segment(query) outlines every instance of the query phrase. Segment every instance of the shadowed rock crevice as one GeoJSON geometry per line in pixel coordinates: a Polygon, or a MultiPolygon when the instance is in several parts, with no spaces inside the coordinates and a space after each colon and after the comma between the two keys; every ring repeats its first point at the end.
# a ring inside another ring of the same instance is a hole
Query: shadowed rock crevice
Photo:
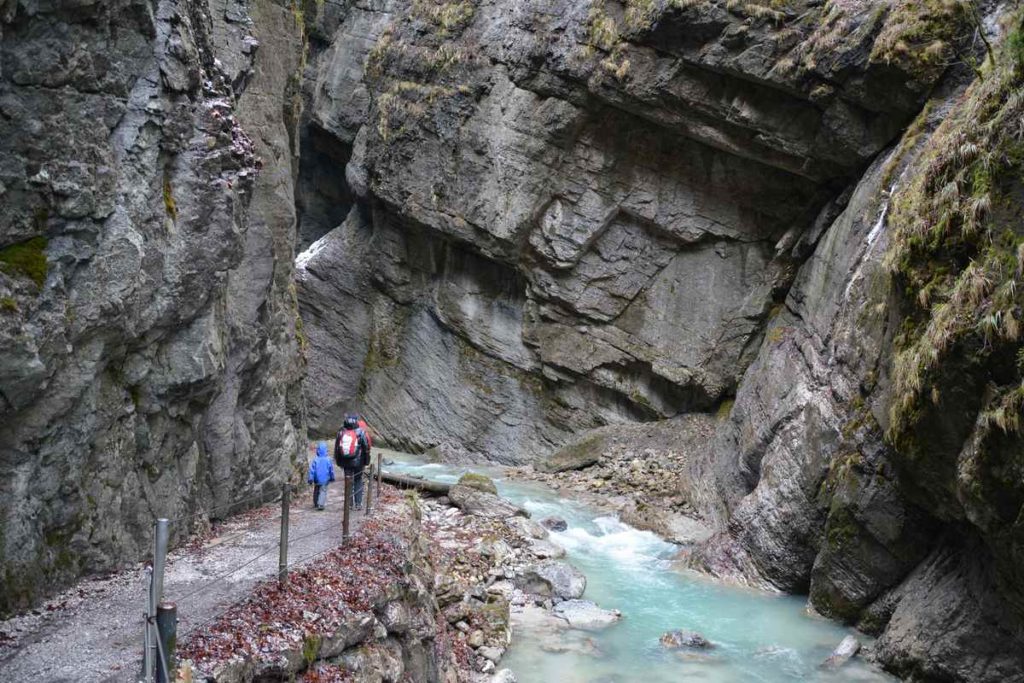
{"type": "Polygon", "coordinates": [[[298,237],[297,250],[301,251],[343,222],[353,202],[352,196],[343,172],[352,152],[351,147],[311,122],[301,127],[300,139],[299,172],[297,181],[296,206],[298,214],[298,237]]]}

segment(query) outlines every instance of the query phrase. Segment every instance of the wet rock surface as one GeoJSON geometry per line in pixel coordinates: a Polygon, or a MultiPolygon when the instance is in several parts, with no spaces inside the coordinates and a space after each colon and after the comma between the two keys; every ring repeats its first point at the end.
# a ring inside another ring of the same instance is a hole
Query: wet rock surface
{"type": "Polygon", "coordinates": [[[566,600],[576,599],[582,596],[586,588],[586,578],[579,570],[567,563],[557,561],[547,560],[526,569],[518,580],[522,589],[526,592],[566,600]]]}
{"type": "Polygon", "coordinates": [[[822,667],[826,669],[836,669],[840,667],[852,658],[860,651],[861,645],[858,639],[853,636],[846,636],[839,644],[826,660],[822,663],[822,667]]]}
{"type": "MultiPolygon", "coordinates": [[[[301,32],[286,6],[270,0],[241,4],[185,2],[92,2],[76,6],[7,2],[0,14],[0,197],[5,209],[0,220],[0,416],[0,613],[25,607],[81,575],[107,571],[138,560],[149,546],[155,517],[221,518],[274,497],[304,451],[301,367],[291,286],[294,231],[293,179],[296,79],[301,67],[301,32]]],[[[172,527],[173,539],[185,538],[192,529],[188,523],[172,527]]]]}
{"type": "Polygon", "coordinates": [[[660,637],[658,642],[664,647],[670,649],[692,648],[699,649],[709,649],[715,646],[699,633],[693,631],[679,630],[667,632],[660,637]]]}
{"type": "Polygon", "coordinates": [[[563,519],[555,517],[548,517],[541,519],[539,523],[545,528],[554,531],[565,531],[568,527],[567,522],[563,519]]]}
{"type": "Polygon", "coordinates": [[[571,628],[592,631],[600,630],[612,625],[620,619],[622,615],[618,610],[610,610],[601,608],[590,600],[570,599],[556,604],[553,610],[556,615],[566,620],[571,628]]]}

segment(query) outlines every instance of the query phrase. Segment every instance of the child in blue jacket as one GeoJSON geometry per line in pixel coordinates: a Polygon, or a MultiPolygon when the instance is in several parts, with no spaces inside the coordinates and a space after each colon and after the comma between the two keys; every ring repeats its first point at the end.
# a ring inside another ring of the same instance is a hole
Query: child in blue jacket
{"type": "Polygon", "coordinates": [[[308,483],[314,485],[314,506],[316,510],[325,510],[328,483],[335,481],[333,461],[328,456],[328,450],[326,442],[320,442],[317,446],[316,456],[310,464],[308,476],[308,483]]]}

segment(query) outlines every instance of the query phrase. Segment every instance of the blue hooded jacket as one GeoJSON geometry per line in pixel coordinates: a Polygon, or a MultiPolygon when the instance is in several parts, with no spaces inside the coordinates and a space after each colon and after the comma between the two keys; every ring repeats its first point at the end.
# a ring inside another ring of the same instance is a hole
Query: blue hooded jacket
{"type": "Polygon", "coordinates": [[[315,458],[310,464],[308,478],[308,483],[322,485],[335,480],[334,467],[332,462],[328,455],[328,449],[326,443],[320,442],[317,446],[317,453],[315,458]]]}

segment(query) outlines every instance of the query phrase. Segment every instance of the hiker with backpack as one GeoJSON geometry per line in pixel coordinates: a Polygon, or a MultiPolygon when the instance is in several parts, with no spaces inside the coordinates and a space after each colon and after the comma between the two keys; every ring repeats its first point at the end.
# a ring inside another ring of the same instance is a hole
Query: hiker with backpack
{"type": "Polygon", "coordinates": [[[314,485],[313,496],[314,509],[319,510],[324,510],[326,505],[327,488],[329,483],[335,481],[334,467],[328,455],[328,450],[326,442],[318,442],[316,452],[316,456],[310,464],[307,480],[309,484],[314,485]]]}
{"type": "Polygon", "coordinates": [[[363,486],[363,470],[370,461],[370,444],[368,431],[359,425],[360,419],[355,415],[346,415],[342,428],[337,434],[335,446],[335,460],[338,465],[343,468],[346,477],[351,475],[353,480],[351,504],[358,508],[362,506],[363,486]]]}

